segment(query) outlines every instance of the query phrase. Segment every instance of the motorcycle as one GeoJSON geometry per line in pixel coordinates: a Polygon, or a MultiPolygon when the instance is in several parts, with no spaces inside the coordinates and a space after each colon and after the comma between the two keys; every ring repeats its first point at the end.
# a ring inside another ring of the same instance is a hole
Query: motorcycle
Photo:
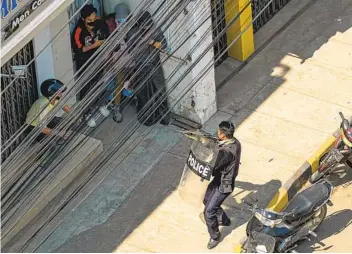
{"type": "Polygon", "coordinates": [[[309,235],[317,237],[317,234],[313,232],[323,221],[327,212],[327,205],[332,206],[330,199],[333,191],[333,185],[324,179],[297,194],[287,205],[282,212],[276,212],[266,209],[259,208],[255,203],[251,203],[246,200],[242,200],[247,207],[253,214],[253,216],[247,225],[246,231],[247,237],[243,245],[241,252],[251,252],[257,253],[262,252],[266,253],[281,252],[295,252],[294,249],[298,246],[297,242],[304,239],[308,239],[309,235]]]}
{"type": "Polygon", "coordinates": [[[350,165],[348,166],[352,167],[352,126],[347,119],[346,120],[344,116],[340,111],[340,115],[342,120],[340,127],[340,135],[334,143],[332,147],[327,154],[324,155],[321,159],[317,171],[312,174],[309,179],[310,183],[314,183],[321,179],[321,178],[334,172],[334,171],[340,163],[350,165]]]}

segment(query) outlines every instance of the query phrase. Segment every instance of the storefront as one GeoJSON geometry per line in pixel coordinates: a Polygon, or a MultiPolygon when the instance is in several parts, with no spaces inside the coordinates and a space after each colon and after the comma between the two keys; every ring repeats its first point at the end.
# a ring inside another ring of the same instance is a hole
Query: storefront
{"type": "MultiPolygon", "coordinates": [[[[49,78],[56,78],[68,85],[73,85],[74,67],[71,47],[70,36],[78,17],[71,19],[74,13],[84,4],[85,0],[2,0],[2,34],[1,59],[2,65],[1,69],[2,89],[6,89],[1,98],[2,108],[2,122],[2,144],[8,141],[10,137],[14,135],[23,124],[27,113],[32,104],[40,94],[38,87],[45,80],[49,78]],[[13,81],[14,77],[11,66],[26,65],[32,61],[24,76],[13,81]]],[[[172,110],[173,112],[191,120],[202,124],[206,121],[215,113],[216,109],[214,69],[211,69],[204,79],[188,92],[172,110]]],[[[169,104],[173,105],[182,92],[202,70],[205,64],[214,58],[214,51],[209,51],[197,66],[193,68],[172,93],[168,95],[169,104]]],[[[191,31],[194,27],[194,22],[200,14],[196,12],[191,14],[184,11],[165,32],[165,36],[171,51],[178,46],[173,42],[177,37],[176,26],[184,19],[188,20],[187,26],[191,31]]],[[[111,0],[91,0],[101,17],[114,13],[116,4],[122,2],[128,4],[132,12],[142,1],[133,0],[129,1],[111,0]]],[[[179,58],[185,58],[190,48],[199,41],[202,35],[211,24],[211,20],[207,20],[194,36],[174,55],[179,58]]],[[[162,67],[167,78],[180,63],[174,59],[166,61],[162,67]]],[[[210,34],[200,47],[194,51],[191,58],[195,60],[206,46],[213,41],[210,34]]],[[[166,85],[168,89],[187,69],[191,65],[183,64],[180,69],[179,74],[173,76],[166,85]]],[[[152,13],[156,12],[160,4],[172,5],[172,0],[156,0],[148,10],[152,13]]],[[[20,137],[13,145],[4,156],[8,156],[18,145],[24,137],[20,137]]],[[[202,4],[199,8],[211,12],[211,6],[210,2],[202,4]]],[[[189,9],[199,5],[198,1],[189,3],[189,9]]],[[[71,105],[76,101],[72,98],[71,105]]]]}
{"type": "MultiPolygon", "coordinates": [[[[72,58],[70,49],[69,28],[64,29],[54,42],[53,39],[58,32],[68,20],[67,7],[72,1],[62,0],[51,1],[41,0],[2,0],[1,51],[1,89],[2,93],[1,100],[1,139],[2,147],[12,137],[17,133],[25,121],[27,113],[31,106],[40,94],[39,87],[42,82],[49,78],[58,78],[68,83],[72,78],[73,74],[72,67],[72,58]],[[16,78],[15,70],[24,66],[29,66],[20,74],[22,75],[16,78]]],[[[23,134],[16,139],[10,147],[2,151],[2,161],[10,155],[20,143],[24,139],[25,135],[23,134]]]]}

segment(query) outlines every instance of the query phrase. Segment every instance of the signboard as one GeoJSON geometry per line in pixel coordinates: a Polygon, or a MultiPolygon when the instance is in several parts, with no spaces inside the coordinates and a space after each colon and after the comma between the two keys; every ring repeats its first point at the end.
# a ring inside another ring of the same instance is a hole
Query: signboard
{"type": "Polygon", "coordinates": [[[193,153],[191,150],[187,160],[187,165],[194,173],[202,178],[207,180],[210,181],[213,169],[209,164],[198,159],[197,158],[193,153]]]}
{"type": "MultiPolygon", "coordinates": [[[[2,42],[6,39],[19,28],[21,23],[25,21],[36,9],[43,4],[46,0],[32,0],[26,5],[18,11],[13,15],[11,15],[11,19],[8,21],[7,25],[3,28],[2,29],[2,42]]],[[[17,0],[10,0],[11,4],[10,6],[8,0],[2,0],[2,19],[6,19],[10,12],[14,10],[21,1],[17,0]]]]}
{"type": "Polygon", "coordinates": [[[18,5],[21,0],[1,0],[1,17],[2,19],[7,17],[9,14],[11,12],[16,9],[18,5]]]}

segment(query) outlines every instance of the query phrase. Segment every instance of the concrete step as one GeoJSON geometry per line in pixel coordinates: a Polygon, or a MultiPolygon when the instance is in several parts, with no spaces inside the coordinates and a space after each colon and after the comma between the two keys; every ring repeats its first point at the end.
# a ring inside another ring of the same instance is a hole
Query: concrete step
{"type": "MultiPolygon", "coordinates": [[[[82,233],[103,224],[116,212],[143,179],[159,162],[172,147],[179,141],[181,134],[175,131],[175,127],[171,127],[158,126],[137,143],[131,137],[130,144],[137,146],[133,149],[128,148],[130,152],[121,151],[117,155],[112,157],[109,162],[89,184],[84,188],[63,213],[58,215],[59,219],[52,223],[56,225],[47,225],[31,245],[26,250],[26,252],[32,252],[39,247],[38,252],[52,252],[63,246],[70,239],[78,236],[82,233]],[[46,240],[41,244],[42,239],[46,240]],[[49,235],[48,239],[44,239],[49,235]]],[[[171,160],[170,166],[174,164],[171,160]]],[[[146,128],[147,131],[152,128],[146,128]]],[[[151,185],[150,188],[155,188],[151,185]]]]}
{"type": "Polygon", "coordinates": [[[89,137],[85,139],[84,135],[80,134],[76,140],[62,151],[62,156],[73,155],[67,161],[63,161],[58,165],[59,171],[44,185],[44,189],[39,189],[43,186],[37,185],[33,191],[34,192],[38,192],[39,195],[35,198],[35,202],[29,206],[24,207],[21,209],[28,209],[20,219],[14,218],[7,227],[2,229],[2,251],[7,251],[14,252],[24,244],[26,240],[30,238],[31,234],[24,234],[20,232],[22,230],[31,223],[34,218],[39,215],[48,204],[59,195],[61,191],[67,187],[86,167],[89,163],[102,153],[103,149],[102,142],[93,138],[89,137]],[[75,147],[81,141],[85,142],[82,145],[75,147]],[[17,234],[19,237],[15,238],[17,234]]]}

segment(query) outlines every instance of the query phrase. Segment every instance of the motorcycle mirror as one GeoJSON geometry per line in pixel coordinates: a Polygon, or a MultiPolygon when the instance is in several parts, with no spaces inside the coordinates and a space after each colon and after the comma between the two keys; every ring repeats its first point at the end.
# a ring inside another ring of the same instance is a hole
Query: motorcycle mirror
{"type": "Polygon", "coordinates": [[[250,199],[251,202],[256,203],[258,202],[258,199],[253,191],[251,192],[247,195],[248,199],[250,199]]]}
{"type": "Polygon", "coordinates": [[[339,112],[339,114],[342,120],[345,120],[344,116],[342,112],[339,112]]]}
{"type": "Polygon", "coordinates": [[[348,120],[344,119],[342,123],[342,127],[344,130],[348,130],[349,128],[349,124],[348,120]]]}
{"type": "Polygon", "coordinates": [[[242,201],[241,202],[247,205],[252,207],[254,205],[250,202],[245,198],[244,198],[240,200],[242,201]]]}

